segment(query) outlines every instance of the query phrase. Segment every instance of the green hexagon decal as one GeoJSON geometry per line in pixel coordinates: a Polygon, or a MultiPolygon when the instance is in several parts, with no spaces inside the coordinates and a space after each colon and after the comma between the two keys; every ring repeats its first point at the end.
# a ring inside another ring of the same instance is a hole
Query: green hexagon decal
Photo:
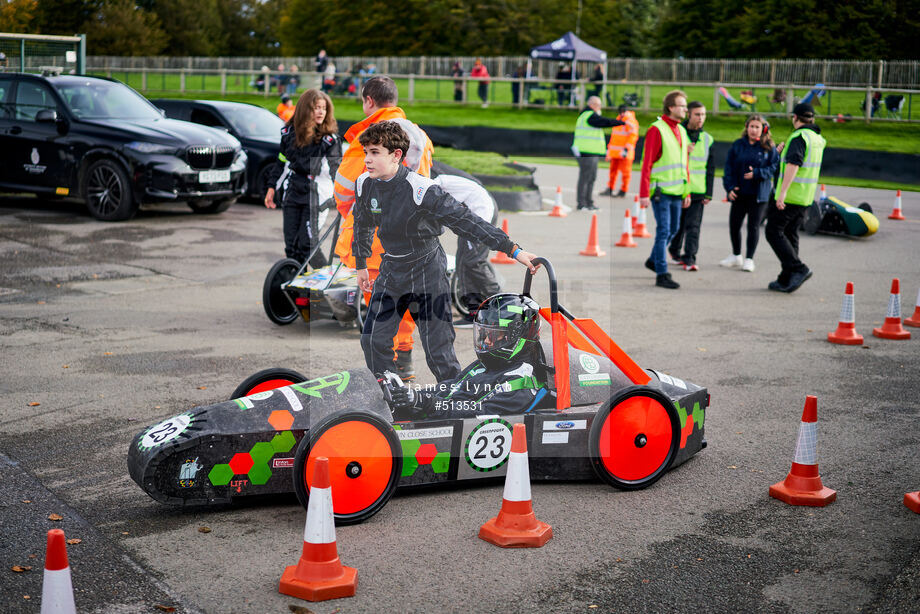
{"type": "Polygon", "coordinates": [[[261,462],[257,461],[249,471],[248,476],[253,485],[263,485],[270,479],[272,472],[267,463],[268,462],[261,462]]]}
{"type": "MultiPolygon", "coordinates": [[[[419,465],[419,464],[414,455],[412,456],[404,456],[403,461],[401,477],[411,476],[415,472],[419,465]]],[[[418,444],[417,440],[415,443],[418,444]]]]}
{"type": "Polygon", "coordinates": [[[444,473],[448,471],[450,460],[450,452],[439,452],[431,462],[431,466],[434,473],[444,473]]]}
{"type": "Polygon", "coordinates": [[[227,485],[234,475],[233,471],[228,464],[216,464],[211,470],[208,475],[210,481],[212,485],[219,486],[227,485]]]}
{"type": "Polygon", "coordinates": [[[293,434],[289,431],[285,431],[274,436],[271,441],[271,445],[276,453],[285,453],[289,451],[294,447],[296,440],[293,434]]]}
{"type": "Polygon", "coordinates": [[[268,442],[259,442],[253,445],[249,453],[253,460],[256,464],[265,463],[271,459],[275,452],[273,445],[268,442]]]}

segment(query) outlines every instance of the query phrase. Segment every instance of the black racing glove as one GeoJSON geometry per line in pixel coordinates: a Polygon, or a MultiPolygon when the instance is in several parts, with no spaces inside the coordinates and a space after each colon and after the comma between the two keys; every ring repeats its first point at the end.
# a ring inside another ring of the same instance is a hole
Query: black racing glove
{"type": "Polygon", "coordinates": [[[413,390],[402,382],[398,375],[386,370],[383,374],[378,375],[378,383],[381,387],[384,397],[391,409],[396,420],[411,420],[417,418],[417,408],[416,404],[418,397],[413,390]]]}

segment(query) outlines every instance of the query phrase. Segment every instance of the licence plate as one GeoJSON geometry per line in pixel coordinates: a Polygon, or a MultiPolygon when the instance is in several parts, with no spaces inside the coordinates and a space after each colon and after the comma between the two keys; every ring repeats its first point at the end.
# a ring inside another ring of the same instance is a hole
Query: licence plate
{"type": "Polygon", "coordinates": [[[199,182],[205,184],[229,182],[231,177],[230,170],[205,170],[199,172],[199,182]]]}

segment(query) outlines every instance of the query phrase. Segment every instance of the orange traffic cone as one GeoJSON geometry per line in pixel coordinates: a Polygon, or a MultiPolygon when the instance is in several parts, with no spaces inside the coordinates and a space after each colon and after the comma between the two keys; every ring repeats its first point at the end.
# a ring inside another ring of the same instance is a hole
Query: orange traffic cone
{"type": "Polygon", "coordinates": [[[823,486],[818,470],[816,449],[817,439],[817,398],[811,395],[807,395],[798,435],[794,459],[791,468],[784,481],[772,485],[769,489],[770,496],[792,505],[825,506],[836,500],[836,491],[823,486]]]}
{"type": "Polygon", "coordinates": [[[896,193],[895,201],[894,206],[892,213],[888,217],[888,219],[897,220],[903,220],[907,219],[902,215],[901,201],[902,201],[900,188],[896,193]]]}
{"type": "Polygon", "coordinates": [[[632,235],[635,238],[651,238],[652,236],[647,229],[647,207],[639,207],[638,221],[632,235]]]}
{"type": "Polygon", "coordinates": [[[888,307],[886,317],[882,327],[873,329],[873,335],[880,338],[897,340],[910,339],[911,333],[903,328],[901,321],[899,282],[898,277],[892,280],[888,307]]]}
{"type": "Polygon", "coordinates": [[[822,201],[827,199],[827,196],[825,184],[821,184],[820,189],[820,200],[822,201]]]}
{"type": "MultiPolygon", "coordinates": [[[[637,243],[633,241],[630,226],[630,214],[629,209],[626,209],[622,230],[621,239],[613,245],[620,247],[638,247],[637,243]]],[[[594,227],[593,222],[592,224],[592,230],[594,227]]]]}
{"type": "Polygon", "coordinates": [[[908,326],[915,327],[920,327],[920,290],[918,293],[915,309],[913,314],[911,317],[904,319],[904,324],[908,326]]]}
{"type": "Polygon", "coordinates": [[[549,215],[549,217],[564,217],[568,214],[563,210],[562,195],[562,190],[561,186],[557,186],[554,206],[552,210],[549,215]]]}
{"type": "Polygon", "coordinates": [[[302,553],[297,566],[287,566],[281,578],[279,588],[280,593],[311,601],[318,601],[355,596],[357,581],[357,570],[342,565],[337,553],[328,457],[318,457],[315,462],[313,483],[310,490],[302,553]]]}
{"type": "Polygon", "coordinates": [[[41,603],[41,614],[76,614],[71,575],[66,549],[65,534],[61,529],[50,529],[47,534],[47,541],[41,603]]]}
{"type": "Polygon", "coordinates": [[[863,336],[857,333],[855,329],[855,313],[854,290],[853,283],[848,281],[846,285],[839,322],[836,331],[828,333],[828,341],[832,343],[850,345],[859,345],[863,344],[863,336]]]}
{"type": "MultiPolygon", "coordinates": [[[[578,252],[582,255],[586,256],[599,257],[604,256],[607,252],[602,251],[599,246],[597,224],[597,214],[593,214],[590,227],[588,243],[585,249],[578,252]]],[[[625,219],[624,225],[628,225],[629,219],[627,210],[627,216],[625,219]]],[[[624,236],[628,236],[628,230],[624,230],[624,236]]]]}
{"type": "MultiPolygon", "coordinates": [[[[516,260],[513,259],[503,252],[497,252],[495,256],[489,260],[494,264],[515,264],[516,260]]],[[[505,234],[510,236],[509,233],[509,226],[507,218],[504,218],[502,224],[502,229],[505,234]]]]}
{"type": "Polygon", "coordinates": [[[552,536],[551,526],[536,519],[532,506],[530,484],[525,425],[520,423],[513,426],[512,446],[510,453],[501,509],[497,517],[492,518],[480,527],[479,538],[501,547],[542,547],[552,536]]]}
{"type": "Polygon", "coordinates": [[[920,491],[914,491],[916,492],[905,493],[903,501],[904,505],[906,506],[914,512],[920,514],[920,491]]]}
{"type": "Polygon", "coordinates": [[[631,226],[634,233],[637,226],[640,209],[641,209],[638,194],[634,198],[633,209],[631,215],[631,226]]]}

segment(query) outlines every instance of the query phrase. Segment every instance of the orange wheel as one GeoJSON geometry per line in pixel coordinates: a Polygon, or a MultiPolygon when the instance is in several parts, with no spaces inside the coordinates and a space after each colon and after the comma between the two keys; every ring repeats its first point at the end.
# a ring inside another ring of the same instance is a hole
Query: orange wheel
{"type": "Polygon", "coordinates": [[[302,440],[296,451],[293,471],[295,491],[302,505],[306,508],[309,500],[309,490],[313,475],[315,459],[321,456],[328,457],[335,519],[338,524],[352,524],[364,521],[382,508],[393,494],[402,470],[401,445],[390,424],[376,415],[352,411],[329,416],[310,429],[309,436],[302,440]]]}
{"type": "Polygon", "coordinates": [[[615,487],[632,490],[643,488],[655,482],[670,466],[678,449],[680,430],[678,415],[669,398],[659,390],[639,386],[626,389],[611,399],[598,413],[592,426],[589,445],[592,463],[599,477],[615,487]]]}
{"type": "Polygon", "coordinates": [[[268,390],[272,390],[295,383],[299,383],[307,380],[307,377],[296,371],[284,368],[270,368],[258,372],[246,378],[232,393],[230,399],[235,399],[240,398],[268,390]]]}

